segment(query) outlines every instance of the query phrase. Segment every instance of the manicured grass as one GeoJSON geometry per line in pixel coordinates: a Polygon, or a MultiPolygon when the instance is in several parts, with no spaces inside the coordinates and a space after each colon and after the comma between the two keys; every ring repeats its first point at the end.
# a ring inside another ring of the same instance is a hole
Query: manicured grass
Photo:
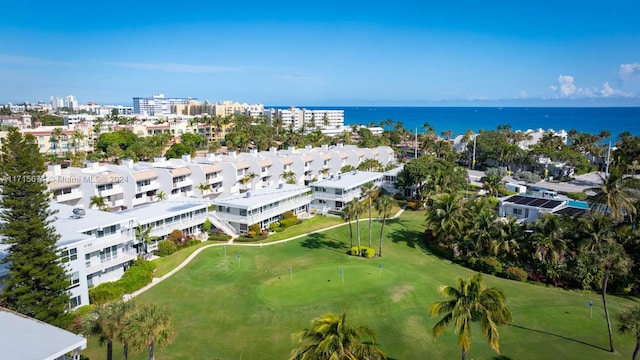
{"type": "Polygon", "coordinates": [[[272,234],[267,239],[262,241],[263,243],[281,240],[293,237],[322,229],[335,225],[344,223],[344,220],[338,217],[322,216],[314,216],[308,219],[304,219],[302,224],[291,226],[293,227],[288,228],[281,232],[272,234]]]}
{"type": "Polygon", "coordinates": [[[154,273],[154,277],[161,277],[169,272],[175,268],[181,263],[189,256],[199,248],[209,244],[213,244],[216,242],[209,242],[205,241],[197,245],[186,248],[178,251],[170,256],[159,258],[153,261],[156,265],[156,270],[154,273]]]}
{"type": "MultiPolygon", "coordinates": [[[[178,335],[174,343],[166,348],[157,350],[157,357],[163,359],[285,359],[294,346],[290,336],[292,332],[309,326],[312,319],[327,312],[341,313],[346,310],[350,324],[371,326],[377,331],[379,345],[391,359],[452,359],[460,356],[456,335],[450,327],[440,339],[432,339],[431,328],[437,320],[429,317],[428,306],[441,299],[437,291],[442,284],[455,285],[456,276],[468,277],[471,271],[431,255],[423,246],[424,212],[405,211],[399,219],[388,221],[382,258],[367,259],[345,256],[349,243],[349,226],[344,226],[286,243],[260,247],[226,246],[226,259],[222,247],[208,248],[181,271],[140,296],[138,300],[166,305],[174,315],[174,325],[178,335]],[[339,270],[344,269],[344,284],[339,270]]],[[[478,328],[474,328],[472,347],[467,359],[628,359],[636,342],[629,336],[614,335],[618,352],[609,354],[607,331],[600,298],[597,294],[575,292],[507,280],[485,275],[485,282],[504,289],[515,320],[514,325],[500,327],[501,358],[488,347],[478,328]],[[593,318],[590,314],[589,301],[593,301],[593,318]]],[[[610,310],[613,316],[638,300],[610,296],[610,310]]],[[[91,341],[89,349],[82,353],[93,360],[104,358],[105,350],[91,341]]],[[[368,244],[367,221],[360,221],[362,245],[368,244]]],[[[380,225],[374,224],[373,245],[377,250],[380,225]]],[[[120,356],[122,346],[114,345],[114,359],[120,356]]],[[[146,352],[129,358],[143,359],[146,352]]]]}

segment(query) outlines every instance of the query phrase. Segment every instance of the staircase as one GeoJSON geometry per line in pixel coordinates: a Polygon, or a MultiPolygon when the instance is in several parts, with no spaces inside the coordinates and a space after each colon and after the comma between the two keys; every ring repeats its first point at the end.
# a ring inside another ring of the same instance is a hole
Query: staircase
{"type": "Polygon", "coordinates": [[[221,230],[226,234],[228,235],[235,236],[237,235],[236,231],[225,221],[221,219],[217,216],[215,212],[209,212],[209,219],[213,225],[217,228],[221,230]]]}

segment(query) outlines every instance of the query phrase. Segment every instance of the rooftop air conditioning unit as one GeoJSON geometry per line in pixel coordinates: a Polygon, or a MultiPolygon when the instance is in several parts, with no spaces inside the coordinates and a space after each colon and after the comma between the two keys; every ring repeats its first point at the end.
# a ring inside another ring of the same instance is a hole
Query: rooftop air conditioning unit
{"type": "Polygon", "coordinates": [[[79,218],[84,216],[86,213],[85,209],[79,208],[74,208],[72,211],[74,215],[74,216],[79,218]]]}

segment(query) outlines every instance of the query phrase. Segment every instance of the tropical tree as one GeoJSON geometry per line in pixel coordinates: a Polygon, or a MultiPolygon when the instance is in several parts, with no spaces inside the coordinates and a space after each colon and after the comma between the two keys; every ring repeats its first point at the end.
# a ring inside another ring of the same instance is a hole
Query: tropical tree
{"type": "Polygon", "coordinates": [[[155,360],[155,347],[163,347],[171,343],[175,336],[175,332],[172,327],[172,317],[167,308],[153,304],[141,304],[138,309],[127,317],[124,323],[124,336],[129,340],[129,344],[134,351],[140,351],[145,348],[148,348],[149,360],[155,360]]]}
{"type": "Polygon", "coordinates": [[[282,171],[281,178],[288,184],[296,184],[296,173],[293,171],[284,171],[283,173],[282,171]]]}
{"type": "Polygon", "coordinates": [[[204,199],[205,193],[205,192],[211,190],[211,184],[204,182],[206,183],[200,183],[197,187],[201,194],[201,198],[202,196],[204,199]]]}
{"type": "Polygon", "coordinates": [[[97,195],[90,197],[89,207],[95,207],[102,211],[109,211],[109,208],[106,201],[104,197],[97,195]]]}
{"type": "Polygon", "coordinates": [[[156,193],[156,197],[158,202],[164,201],[166,199],[166,195],[164,191],[160,191],[156,193]]]}
{"type": "Polygon", "coordinates": [[[366,210],[366,206],[364,203],[357,200],[353,200],[353,214],[355,215],[356,221],[357,238],[358,242],[358,256],[360,255],[361,251],[361,241],[360,230],[359,221],[360,217],[366,210]]]}
{"type": "Polygon", "coordinates": [[[6,256],[0,260],[0,264],[6,264],[7,275],[3,282],[4,287],[0,293],[0,305],[22,314],[53,324],[62,324],[66,319],[66,311],[69,306],[69,276],[60,258],[60,250],[56,245],[60,237],[51,223],[55,212],[50,209],[50,200],[46,182],[41,180],[46,168],[35,137],[29,134],[23,135],[16,127],[10,127],[3,141],[0,154],[0,178],[2,182],[0,189],[0,233],[1,241],[6,247],[6,256]]]}
{"type": "Polygon", "coordinates": [[[633,360],[637,360],[637,356],[640,351],[640,306],[636,306],[621,313],[620,313],[618,318],[620,323],[618,330],[623,333],[629,333],[633,335],[636,340],[636,345],[632,357],[633,360]]]}
{"type": "Polygon", "coordinates": [[[597,193],[588,200],[592,212],[607,214],[618,222],[622,222],[625,217],[629,217],[630,221],[633,222],[633,218],[637,215],[637,210],[633,202],[640,200],[640,180],[632,177],[625,177],[620,170],[614,169],[609,176],[603,178],[603,184],[597,187],[585,189],[585,192],[593,191],[597,193]]]}
{"type": "Polygon", "coordinates": [[[397,205],[396,200],[390,196],[386,195],[381,195],[383,196],[378,197],[375,204],[375,208],[382,217],[382,224],[380,232],[379,251],[378,256],[382,257],[382,248],[384,232],[384,228],[386,223],[387,218],[390,217],[393,210],[397,205]]]}
{"type": "Polygon", "coordinates": [[[458,343],[462,352],[462,360],[465,360],[471,345],[471,322],[478,322],[485,338],[489,343],[490,347],[499,353],[499,337],[497,326],[511,322],[513,317],[506,305],[506,298],[502,290],[494,287],[488,289],[483,281],[480,273],[469,277],[467,281],[458,277],[456,287],[444,286],[440,287],[440,293],[449,299],[432,304],[429,311],[432,317],[444,315],[442,319],[435,324],[432,330],[434,337],[439,337],[450,323],[454,324],[455,331],[458,335],[458,343]]]}
{"type": "Polygon", "coordinates": [[[465,217],[464,199],[460,194],[444,193],[434,197],[432,206],[427,211],[427,224],[431,229],[434,235],[443,246],[446,246],[454,250],[454,255],[457,251],[457,241],[462,240],[466,216],[465,217]]]}
{"type": "Polygon", "coordinates": [[[341,215],[344,220],[348,221],[350,233],[350,248],[354,247],[353,246],[353,241],[352,220],[357,217],[356,216],[356,200],[355,200],[348,203],[344,206],[342,210],[341,215]]]}
{"type": "Polygon", "coordinates": [[[104,303],[96,305],[92,311],[82,318],[80,326],[81,333],[87,336],[92,336],[97,337],[98,342],[102,346],[106,344],[107,355],[106,360],[112,360],[113,356],[113,342],[116,337],[119,330],[119,325],[114,319],[114,307],[113,303],[104,303]]]}
{"type": "Polygon", "coordinates": [[[240,181],[241,184],[245,185],[249,184],[250,188],[251,186],[251,182],[258,176],[257,174],[252,172],[249,172],[244,175],[244,176],[240,181]]]}
{"type": "Polygon", "coordinates": [[[373,201],[379,192],[379,188],[375,186],[373,182],[369,182],[362,185],[361,192],[362,195],[367,197],[369,212],[369,247],[373,246],[372,245],[372,222],[373,220],[372,215],[373,201]]]}
{"type": "Polygon", "coordinates": [[[129,340],[125,335],[124,331],[128,317],[137,310],[137,303],[132,300],[129,301],[119,301],[112,303],[111,313],[112,315],[112,321],[116,324],[117,328],[115,339],[123,344],[123,360],[128,360],[129,340]]]}
{"type": "Polygon", "coordinates": [[[607,288],[610,275],[624,275],[628,273],[631,266],[631,261],[621,245],[614,241],[607,241],[599,244],[589,255],[592,265],[604,269],[604,274],[602,280],[601,294],[607,323],[610,345],[610,351],[615,352],[614,348],[613,335],[607,301],[607,288]]]}
{"type": "Polygon", "coordinates": [[[80,130],[78,129],[73,132],[72,137],[74,150],[74,154],[77,153],[78,145],[82,143],[85,137],[84,133],[80,130]]]}
{"type": "Polygon", "coordinates": [[[158,237],[149,235],[152,229],[152,226],[143,227],[142,225],[138,225],[135,229],[135,236],[138,241],[143,245],[143,249],[144,254],[148,254],[148,245],[156,241],[158,237]]]}
{"type": "Polygon", "coordinates": [[[386,359],[386,354],[375,345],[376,334],[374,330],[367,326],[351,327],[346,322],[346,312],[340,316],[328,313],[312,321],[312,328],[292,333],[292,340],[300,346],[292,350],[289,360],[353,360],[360,359],[379,360],[386,359]],[[364,341],[365,337],[372,341],[364,341]]]}

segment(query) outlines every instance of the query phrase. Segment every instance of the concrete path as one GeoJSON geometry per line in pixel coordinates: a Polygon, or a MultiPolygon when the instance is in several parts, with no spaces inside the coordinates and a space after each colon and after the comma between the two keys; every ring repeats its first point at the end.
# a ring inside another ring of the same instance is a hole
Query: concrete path
{"type": "MultiPolygon", "coordinates": [[[[281,240],[265,243],[234,243],[232,239],[225,243],[217,243],[204,246],[196,250],[187,258],[175,268],[168,273],[158,278],[153,278],[151,283],[140,289],[130,294],[125,294],[122,300],[127,301],[141,294],[175,274],[182,269],[204,250],[209,248],[229,245],[251,247],[257,247],[270,246],[296,240],[308,236],[312,234],[324,232],[342,226],[348,225],[348,222],[346,222],[322,229],[310,232],[289,238],[281,240]]],[[[398,218],[404,211],[404,208],[401,208],[396,214],[387,220],[398,218]]],[[[382,218],[374,218],[374,220],[382,221],[382,218]]]]}

